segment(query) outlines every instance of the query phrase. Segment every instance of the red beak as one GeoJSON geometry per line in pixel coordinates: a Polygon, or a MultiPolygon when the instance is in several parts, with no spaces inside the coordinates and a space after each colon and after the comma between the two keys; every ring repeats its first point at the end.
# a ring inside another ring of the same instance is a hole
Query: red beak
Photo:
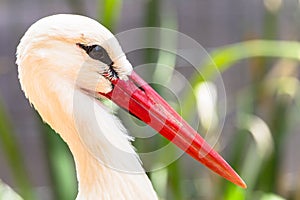
{"type": "Polygon", "coordinates": [[[128,80],[113,79],[111,83],[115,86],[112,91],[106,94],[100,94],[110,99],[123,108],[135,116],[149,125],[188,154],[224,178],[243,188],[247,187],[243,180],[239,176],[223,158],[215,151],[212,148],[188,123],[180,117],[173,108],[141,78],[133,71],[128,80]]]}

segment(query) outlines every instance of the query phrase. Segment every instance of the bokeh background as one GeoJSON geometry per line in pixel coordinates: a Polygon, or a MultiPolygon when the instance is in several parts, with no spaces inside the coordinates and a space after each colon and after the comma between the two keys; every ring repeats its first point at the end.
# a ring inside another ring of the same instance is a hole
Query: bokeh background
{"type": "MultiPolygon", "coordinates": [[[[287,199],[300,200],[300,132],[299,124],[300,98],[299,91],[300,29],[300,1],[294,0],[184,0],[89,0],[85,1],[75,0],[0,0],[0,179],[15,190],[25,199],[62,200],[76,198],[77,186],[73,161],[67,147],[60,139],[40,118],[25,98],[19,86],[15,61],[16,46],[24,33],[33,22],[45,16],[58,13],[74,13],[86,15],[98,20],[114,33],[140,27],[164,27],[179,31],[193,38],[210,53],[212,60],[203,60],[198,66],[203,77],[194,71],[188,62],[184,62],[177,57],[162,51],[148,50],[132,53],[128,57],[134,65],[146,63],[162,63],[182,72],[193,87],[193,92],[179,85],[178,94],[171,93],[165,88],[153,85],[189,122],[200,121],[200,125],[196,127],[204,137],[208,129],[222,128],[222,134],[214,146],[239,173],[248,185],[248,189],[244,190],[220,178],[189,157],[185,155],[167,167],[149,174],[160,199],[190,200],[195,199],[238,199],[259,199],[268,200],[287,199]],[[217,92],[221,82],[215,81],[216,73],[213,66],[217,67],[221,73],[227,97],[226,102],[227,109],[226,116],[215,117],[214,113],[225,108],[219,108],[225,97],[219,95],[214,105],[212,95],[200,89],[208,80],[210,89],[217,92]],[[208,120],[225,119],[224,126],[207,123],[206,116],[213,116],[208,120]],[[179,106],[174,96],[180,96],[181,101],[179,106]],[[204,110],[199,104],[211,109],[204,110]]],[[[157,135],[149,140],[137,139],[135,145],[140,152],[147,151],[154,146],[163,145],[167,143],[164,139],[157,135]]],[[[156,80],[162,77],[154,64],[147,76],[156,80]]],[[[126,126],[130,132],[135,132],[135,126],[131,126],[129,122],[126,126]]],[[[129,118],[121,111],[116,112],[123,119],[129,118]]],[[[3,194],[6,190],[0,188],[0,198],[4,199],[3,194]]],[[[154,165],[160,162],[159,158],[149,165],[154,165]]],[[[194,53],[193,49],[186,48],[184,51],[194,53]]],[[[171,79],[169,84],[181,84],[171,79]]],[[[153,36],[149,35],[147,39],[151,42],[153,36]]],[[[170,42],[176,45],[176,38],[170,42]]],[[[144,124],[136,122],[140,127],[144,124]]]]}

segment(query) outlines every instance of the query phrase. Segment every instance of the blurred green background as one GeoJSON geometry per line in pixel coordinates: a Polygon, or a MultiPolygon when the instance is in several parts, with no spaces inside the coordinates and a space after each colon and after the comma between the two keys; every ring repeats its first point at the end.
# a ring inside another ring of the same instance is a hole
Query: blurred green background
{"type": "MultiPolygon", "coordinates": [[[[190,200],[195,199],[213,200],[218,199],[239,200],[246,199],[277,200],[283,199],[300,200],[300,130],[299,125],[300,97],[299,92],[300,28],[300,1],[292,0],[184,0],[89,0],[85,1],[73,0],[60,1],[56,0],[0,0],[0,178],[3,182],[11,187],[25,199],[41,199],[46,200],[63,199],[75,199],[77,192],[77,185],[73,160],[67,147],[58,136],[40,118],[24,97],[18,82],[15,61],[15,49],[20,39],[29,26],[39,18],[56,13],[76,13],[86,15],[98,20],[115,33],[138,27],[162,27],[177,30],[193,38],[205,48],[211,56],[212,60],[204,60],[197,66],[201,74],[195,72],[190,64],[182,61],[177,57],[163,51],[147,50],[127,55],[134,66],[145,63],[157,63],[167,65],[180,72],[189,80],[193,90],[178,85],[179,90],[175,94],[161,87],[153,85],[190,123],[201,120],[197,130],[204,136],[207,131],[223,129],[215,147],[244,179],[248,186],[245,191],[215,175],[188,156],[184,155],[166,168],[148,173],[160,199],[190,200]],[[202,86],[206,83],[210,90],[218,92],[223,83],[216,81],[217,74],[214,65],[219,69],[224,83],[227,98],[217,94],[215,100],[202,86]],[[227,115],[218,117],[213,114],[224,109],[217,106],[224,105],[226,99],[227,115]],[[172,96],[180,96],[180,105],[172,96]],[[214,124],[204,119],[215,120],[220,123],[214,124]],[[224,118],[225,122],[223,127],[221,122],[224,118]]],[[[153,140],[136,139],[135,144],[139,152],[144,152],[157,146],[166,144],[166,140],[156,135],[153,140]]],[[[162,76],[159,67],[153,66],[148,74],[148,79],[166,81],[166,85],[181,84],[173,80],[173,71],[168,71],[162,76]],[[167,76],[172,77],[167,81],[162,79],[167,76]]],[[[0,180],[0,199],[8,199],[7,192],[11,192],[0,180]]],[[[165,43],[171,43],[176,49],[176,39],[163,35],[165,43]]],[[[169,156],[169,152],[151,163],[154,167],[162,159],[169,156]]],[[[124,122],[130,133],[134,132],[136,127],[124,122]]],[[[122,111],[118,111],[119,117],[125,121],[127,116],[122,111]]],[[[194,53],[194,49],[186,47],[183,51],[194,53]]],[[[148,35],[148,42],[154,40],[154,36],[148,35]]]]}

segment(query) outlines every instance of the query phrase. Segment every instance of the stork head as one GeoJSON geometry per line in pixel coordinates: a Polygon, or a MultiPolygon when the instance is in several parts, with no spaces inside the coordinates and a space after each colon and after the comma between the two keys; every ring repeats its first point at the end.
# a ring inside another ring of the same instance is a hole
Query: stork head
{"type": "Polygon", "coordinates": [[[38,63],[38,67],[48,71],[50,76],[54,73],[58,76],[76,86],[87,91],[92,92],[109,93],[112,89],[111,79],[126,79],[131,73],[132,67],[126,58],[118,42],[110,31],[96,21],[84,16],[74,15],[60,14],[41,19],[31,26],[23,37],[17,50],[17,64],[22,66],[19,70],[20,74],[26,71],[25,67],[33,67],[33,64],[23,64],[27,62],[34,63],[38,63]]]}
{"type": "Polygon", "coordinates": [[[31,89],[30,84],[42,84],[40,83],[29,83],[22,77],[39,76],[54,76],[59,80],[72,85],[90,95],[98,94],[97,98],[108,98],[141,120],[145,122],[194,158],[225,178],[242,187],[246,187],[245,183],[218,153],[214,151],[194,129],[190,126],[145,82],[134,72],[131,65],[126,58],[118,42],[109,30],[97,22],[89,18],[81,16],[61,14],[43,18],[30,27],[23,37],[17,50],[17,63],[19,66],[19,75],[21,84],[26,94],[31,89]],[[33,73],[28,76],[29,72],[33,73]]]}

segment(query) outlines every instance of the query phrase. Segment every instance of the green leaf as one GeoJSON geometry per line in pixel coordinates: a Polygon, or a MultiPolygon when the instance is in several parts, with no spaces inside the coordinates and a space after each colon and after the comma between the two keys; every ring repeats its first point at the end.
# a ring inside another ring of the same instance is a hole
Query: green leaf
{"type": "Polygon", "coordinates": [[[98,0],[98,10],[99,16],[98,18],[104,26],[108,28],[112,31],[114,30],[119,18],[121,12],[122,4],[122,0],[98,0]]]}

